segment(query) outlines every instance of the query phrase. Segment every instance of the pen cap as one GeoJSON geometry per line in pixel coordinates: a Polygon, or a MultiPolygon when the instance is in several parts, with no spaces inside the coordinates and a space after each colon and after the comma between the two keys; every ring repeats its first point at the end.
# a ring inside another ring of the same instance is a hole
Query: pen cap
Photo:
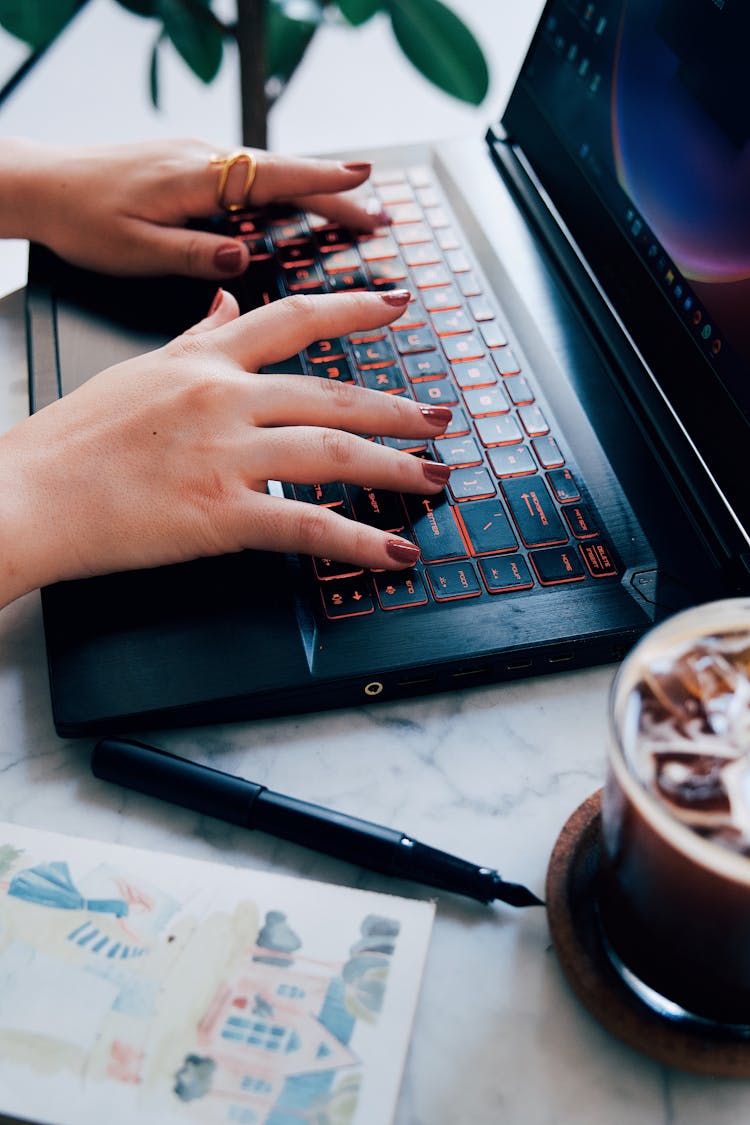
{"type": "Polygon", "coordinates": [[[91,768],[95,776],[210,816],[247,827],[253,803],[263,787],[254,783],[173,755],[167,752],[138,742],[115,739],[101,739],[92,751],[91,768]]]}

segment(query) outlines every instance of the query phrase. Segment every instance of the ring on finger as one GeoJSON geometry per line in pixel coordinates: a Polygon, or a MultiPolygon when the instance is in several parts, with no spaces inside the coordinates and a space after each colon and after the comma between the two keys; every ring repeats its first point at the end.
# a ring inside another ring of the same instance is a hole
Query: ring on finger
{"type": "Polygon", "coordinates": [[[216,191],[216,197],[219,208],[228,212],[236,212],[249,207],[249,198],[257,173],[257,158],[252,152],[242,149],[224,155],[214,154],[209,159],[209,166],[219,169],[219,174],[216,191]],[[244,178],[240,200],[231,202],[227,192],[229,177],[234,167],[245,164],[244,178]]]}

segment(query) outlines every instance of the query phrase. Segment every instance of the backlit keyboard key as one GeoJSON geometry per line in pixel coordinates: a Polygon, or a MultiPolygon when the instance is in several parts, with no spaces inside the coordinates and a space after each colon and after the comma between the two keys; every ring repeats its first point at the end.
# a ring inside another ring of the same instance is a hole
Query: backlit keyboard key
{"type": "Polygon", "coordinates": [[[433,352],[404,357],[404,368],[410,381],[415,382],[446,377],[448,373],[448,364],[440,352],[433,352]]]}
{"type": "Polygon", "coordinates": [[[484,416],[501,414],[510,412],[510,406],[501,386],[466,389],[463,393],[464,402],[472,417],[478,418],[484,416]]]}
{"type": "MultiPolygon", "coordinates": [[[[448,285],[450,281],[450,275],[442,262],[434,265],[418,266],[413,268],[412,273],[412,277],[414,282],[420,290],[434,288],[444,287],[448,285]]],[[[425,307],[429,308],[426,296],[425,299],[425,307]]]]}
{"type": "Polygon", "coordinates": [[[454,562],[433,565],[426,568],[425,572],[434,597],[438,601],[446,601],[478,596],[481,592],[481,588],[471,563],[467,562],[461,563],[454,562]]]}
{"type": "Polygon", "coordinates": [[[515,405],[524,405],[533,402],[535,397],[525,377],[521,374],[504,377],[503,381],[503,385],[510,398],[511,402],[515,405]]]}
{"type": "Polygon", "coordinates": [[[499,374],[503,376],[517,374],[521,371],[521,367],[515,355],[509,347],[493,350],[492,357],[499,374]]]}
{"type": "Polygon", "coordinates": [[[391,572],[374,575],[374,582],[378,601],[383,610],[392,610],[427,604],[429,600],[420,574],[414,570],[391,572]]]}
{"type": "Polygon", "coordinates": [[[492,499],[463,503],[458,510],[458,519],[462,523],[473,554],[480,555],[513,551],[518,547],[518,542],[500,499],[492,499]]]}
{"type": "Polygon", "coordinates": [[[532,475],[538,470],[529,451],[525,446],[506,446],[488,450],[488,458],[495,474],[502,479],[532,475]]]}
{"type": "Polygon", "coordinates": [[[481,335],[487,348],[493,349],[505,346],[508,342],[505,335],[497,321],[482,321],[479,326],[481,335]]]}
{"type": "Polygon", "coordinates": [[[474,333],[470,332],[459,336],[451,336],[443,338],[443,349],[451,362],[458,362],[482,358],[485,354],[486,348],[474,333]]]}
{"type": "Polygon", "coordinates": [[[324,270],[329,273],[353,271],[360,266],[360,259],[357,251],[353,249],[337,250],[332,252],[324,256],[322,260],[324,270]]]}
{"type": "MultiPolygon", "coordinates": [[[[511,414],[479,418],[475,421],[475,427],[482,443],[487,447],[513,445],[523,440],[523,433],[515,418],[511,414]]],[[[529,463],[533,468],[534,462],[529,455],[529,463]]]]}
{"type": "Polygon", "coordinates": [[[463,501],[471,499],[477,499],[494,496],[496,492],[495,486],[486,468],[469,468],[463,469],[459,468],[453,471],[449,483],[450,491],[456,501],[463,501]]]}
{"type": "Polygon", "coordinates": [[[456,309],[454,310],[443,310],[433,313],[431,319],[435,330],[440,337],[472,332],[473,324],[464,309],[456,309]]]}
{"type": "Polygon", "coordinates": [[[406,526],[406,512],[400,495],[389,491],[349,485],[348,492],[355,518],[359,521],[389,532],[402,532],[406,526]]]}
{"type": "Polygon", "coordinates": [[[519,407],[518,413],[526,433],[531,437],[543,435],[549,432],[549,426],[543,413],[537,405],[533,404],[519,407]]]}
{"type": "Polygon", "coordinates": [[[402,246],[425,242],[430,242],[432,239],[432,233],[429,227],[423,222],[406,224],[393,229],[394,236],[397,242],[402,246]]]}
{"type": "Polygon", "coordinates": [[[568,468],[552,470],[547,475],[548,480],[557,499],[561,503],[565,503],[580,500],[581,496],[580,490],[574,477],[568,468]]]}
{"type": "Polygon", "coordinates": [[[552,469],[564,465],[565,459],[560,450],[555,440],[550,435],[546,435],[539,438],[535,438],[532,442],[532,447],[541,467],[547,469],[552,469]]]}
{"type": "Polygon", "coordinates": [[[363,385],[367,388],[381,391],[391,394],[399,394],[406,391],[406,382],[400,367],[395,365],[363,371],[362,376],[363,385]]]}
{"type": "Polygon", "coordinates": [[[441,254],[433,242],[411,245],[403,247],[402,254],[404,262],[410,267],[426,265],[438,263],[441,261],[441,254]]]}
{"type": "Polygon", "coordinates": [[[434,497],[406,497],[406,504],[416,541],[421,550],[423,562],[427,563],[461,558],[465,558],[468,553],[450,505],[444,495],[434,497]]]}
{"type": "Polygon", "coordinates": [[[356,578],[344,578],[321,583],[319,587],[325,614],[331,620],[370,614],[374,612],[374,605],[368,584],[365,580],[356,578]]]}
{"type": "Polygon", "coordinates": [[[394,337],[398,352],[402,355],[407,355],[433,351],[437,349],[437,339],[428,327],[421,327],[400,332],[394,337]]]}
{"type": "Polygon", "coordinates": [[[536,476],[531,478],[509,479],[503,480],[502,487],[512,516],[526,547],[535,547],[567,543],[568,536],[541,477],[536,476]]]}
{"type": "Polygon", "coordinates": [[[462,389],[491,386],[497,384],[498,378],[487,359],[482,359],[456,364],[452,369],[453,375],[458,385],[462,389]]]}
{"type": "Polygon", "coordinates": [[[595,578],[605,578],[617,575],[617,567],[610,549],[604,541],[598,541],[581,544],[579,548],[582,557],[591,576],[595,578]]]}
{"type": "Polygon", "coordinates": [[[593,514],[587,505],[579,503],[566,505],[563,509],[563,515],[574,537],[578,539],[589,539],[595,537],[598,532],[597,522],[593,514]]]}
{"type": "Polygon", "coordinates": [[[436,443],[436,451],[440,459],[444,463],[455,467],[462,466],[462,467],[481,464],[483,459],[480,451],[474,440],[468,436],[463,437],[444,439],[436,443]]]}
{"type": "Polygon", "coordinates": [[[545,586],[581,581],[585,578],[583,567],[574,548],[556,549],[531,552],[529,558],[541,584],[545,586]]]}
{"type": "Polygon", "coordinates": [[[413,383],[412,390],[415,398],[420,402],[431,405],[445,405],[452,406],[458,402],[458,393],[452,381],[438,378],[413,383]]]}
{"type": "Polygon", "coordinates": [[[363,370],[381,366],[391,365],[397,362],[397,357],[389,341],[385,340],[378,340],[366,344],[353,346],[354,355],[357,366],[363,370]]]}
{"type": "Polygon", "coordinates": [[[368,240],[359,244],[359,250],[362,260],[366,262],[396,258],[399,254],[395,243],[392,238],[387,236],[368,240]]]}
{"type": "Polygon", "coordinates": [[[534,584],[533,578],[523,557],[517,556],[483,558],[478,561],[479,568],[486,587],[490,594],[496,594],[532,588],[534,584]]]}
{"type": "Polygon", "coordinates": [[[453,309],[462,307],[462,299],[453,285],[444,285],[433,288],[426,288],[421,296],[424,307],[429,312],[434,312],[443,309],[453,309]]]}

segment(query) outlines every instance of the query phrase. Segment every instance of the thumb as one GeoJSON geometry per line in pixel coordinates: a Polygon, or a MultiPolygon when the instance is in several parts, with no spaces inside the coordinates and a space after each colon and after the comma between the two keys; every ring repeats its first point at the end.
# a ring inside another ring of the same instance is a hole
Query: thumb
{"type": "Polygon", "coordinates": [[[219,288],[216,293],[206,315],[202,320],[185,331],[184,335],[190,334],[194,335],[212,330],[235,319],[239,316],[239,306],[234,296],[223,289],[219,288]]]}

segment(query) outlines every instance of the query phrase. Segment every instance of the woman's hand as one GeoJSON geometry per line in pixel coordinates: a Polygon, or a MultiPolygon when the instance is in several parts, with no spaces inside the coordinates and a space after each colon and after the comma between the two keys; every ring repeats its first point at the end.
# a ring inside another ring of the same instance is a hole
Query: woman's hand
{"type": "Polygon", "coordinates": [[[110,368],[0,437],[0,478],[9,483],[0,492],[0,605],[29,590],[57,580],[170,563],[249,548],[297,551],[381,569],[397,569],[415,563],[419,550],[407,540],[311,505],[267,494],[268,479],[310,484],[337,480],[391,490],[434,494],[447,482],[448,467],[393,450],[356,434],[429,438],[443,433],[451,414],[445,407],[423,407],[410,399],[305,376],[251,374],[264,365],[280,361],[320,338],[338,337],[390,323],[403,309],[409,294],[401,292],[290,297],[239,317],[235,300],[224,292],[208,319],[162,348],[110,368]]]}
{"type": "MultiPolygon", "coordinates": [[[[55,147],[17,139],[0,143],[0,235],[40,241],[73,264],[116,275],[149,275],[178,274],[211,279],[229,278],[241,274],[249,262],[243,243],[229,236],[186,229],[187,220],[212,216],[221,210],[217,200],[221,167],[209,163],[216,150],[203,141],[184,139],[99,147],[55,147]]],[[[257,161],[255,179],[248,194],[251,207],[282,201],[367,232],[388,220],[381,210],[369,211],[365,201],[348,193],[364,184],[371,170],[368,163],[351,164],[283,156],[259,150],[250,150],[257,161]]],[[[232,169],[222,198],[228,203],[242,201],[245,169],[241,163],[232,169]]]]}

